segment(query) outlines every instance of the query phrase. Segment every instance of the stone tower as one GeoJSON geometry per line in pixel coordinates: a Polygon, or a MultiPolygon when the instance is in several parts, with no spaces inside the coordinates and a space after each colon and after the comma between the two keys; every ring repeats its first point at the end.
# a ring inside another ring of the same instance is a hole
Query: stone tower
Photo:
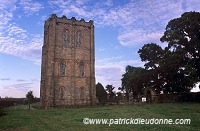
{"type": "Polygon", "coordinates": [[[41,78],[40,93],[41,103],[42,107],[59,106],[69,106],[90,105],[94,105],[96,101],[95,75],[94,62],[95,64],[94,49],[94,27],[92,19],[86,23],[84,19],[76,20],[73,16],[71,19],[67,19],[66,16],[59,18],[53,13],[50,18],[45,21],[44,30],[44,43],[42,49],[42,57],[41,78]]]}

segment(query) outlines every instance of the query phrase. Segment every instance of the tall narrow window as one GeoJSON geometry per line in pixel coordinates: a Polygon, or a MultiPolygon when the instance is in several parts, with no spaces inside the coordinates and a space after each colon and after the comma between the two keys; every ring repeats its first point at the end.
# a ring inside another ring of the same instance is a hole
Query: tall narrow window
{"type": "Polygon", "coordinates": [[[84,63],[82,61],[80,64],[80,68],[79,66],[80,70],[80,76],[84,76],[85,75],[84,70],[84,63]]]}
{"type": "Polygon", "coordinates": [[[85,93],[83,92],[85,92],[84,87],[81,87],[80,90],[80,100],[83,101],[85,97],[85,93]]]}
{"type": "Polygon", "coordinates": [[[60,99],[64,99],[64,87],[60,87],[60,99]]]}
{"type": "Polygon", "coordinates": [[[65,75],[65,64],[66,63],[62,62],[60,64],[59,74],[61,75],[65,75]]]}
{"type": "Polygon", "coordinates": [[[81,45],[81,33],[82,32],[78,31],[76,33],[76,47],[80,47],[81,45]]]}
{"type": "Polygon", "coordinates": [[[63,38],[64,43],[64,47],[70,47],[71,46],[70,35],[70,31],[69,30],[65,30],[63,38]]]}

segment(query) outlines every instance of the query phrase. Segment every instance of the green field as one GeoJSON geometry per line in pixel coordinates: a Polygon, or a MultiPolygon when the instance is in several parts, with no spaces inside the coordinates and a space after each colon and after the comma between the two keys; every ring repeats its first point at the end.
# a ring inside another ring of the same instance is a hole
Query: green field
{"type": "Polygon", "coordinates": [[[26,106],[22,106],[12,107],[4,109],[6,114],[0,117],[0,130],[7,130],[5,131],[14,130],[33,130],[37,131],[42,130],[50,130],[54,131],[67,130],[73,131],[80,130],[85,130],[85,131],[89,130],[93,131],[104,130],[125,130],[123,131],[132,130],[167,130],[165,131],[172,130],[200,130],[200,103],[167,103],[163,104],[147,104],[143,105],[113,106],[98,106],[91,108],[88,107],[82,108],[54,109],[34,109],[28,110],[26,106]],[[160,118],[171,119],[175,120],[176,119],[191,119],[191,124],[182,125],[178,124],[178,125],[175,124],[171,125],[167,124],[157,125],[158,124],[150,125],[132,125],[134,124],[128,125],[123,124],[115,125],[106,125],[100,124],[96,125],[92,124],[86,125],[83,124],[83,118],[113,119],[120,118],[127,118],[127,119],[131,118],[135,119],[136,118],[154,118],[158,119],[160,118]]]}

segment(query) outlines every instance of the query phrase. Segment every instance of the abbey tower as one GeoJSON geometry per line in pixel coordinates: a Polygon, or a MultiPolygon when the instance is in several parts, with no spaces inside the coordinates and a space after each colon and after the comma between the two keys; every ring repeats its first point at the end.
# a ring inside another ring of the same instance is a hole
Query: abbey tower
{"type": "Polygon", "coordinates": [[[41,78],[40,93],[41,103],[42,107],[59,106],[89,105],[94,105],[96,101],[95,75],[94,62],[95,64],[94,49],[94,28],[93,21],[85,22],[85,19],[77,20],[73,17],[70,19],[68,19],[64,16],[60,18],[53,13],[50,18],[45,21],[44,30],[44,43],[42,49],[42,57],[41,78]]]}

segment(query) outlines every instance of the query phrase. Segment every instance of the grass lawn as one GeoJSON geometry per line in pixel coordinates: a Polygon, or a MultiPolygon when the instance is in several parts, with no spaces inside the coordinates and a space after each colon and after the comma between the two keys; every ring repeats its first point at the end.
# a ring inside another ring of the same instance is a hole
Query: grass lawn
{"type": "Polygon", "coordinates": [[[43,109],[41,110],[32,108],[31,110],[28,110],[28,106],[20,106],[7,108],[3,109],[6,111],[6,115],[2,115],[0,118],[0,130],[7,130],[5,131],[14,130],[33,130],[37,131],[44,130],[50,131],[49,130],[55,131],[66,130],[72,131],[81,130],[85,131],[89,130],[93,131],[104,130],[122,130],[126,131],[131,130],[167,130],[165,131],[172,130],[200,130],[200,103],[167,103],[163,104],[149,104],[143,105],[137,106],[139,105],[117,106],[99,106],[91,108],[84,108],[52,109],[43,109]],[[174,119],[172,120],[179,119],[191,119],[191,124],[182,125],[178,124],[168,125],[136,125],[127,125],[123,124],[119,125],[105,125],[101,124],[95,125],[94,124],[86,125],[83,124],[83,119],[87,117],[88,118],[96,118],[100,119],[102,118],[106,119],[127,118],[157,118],[174,119]]]}

